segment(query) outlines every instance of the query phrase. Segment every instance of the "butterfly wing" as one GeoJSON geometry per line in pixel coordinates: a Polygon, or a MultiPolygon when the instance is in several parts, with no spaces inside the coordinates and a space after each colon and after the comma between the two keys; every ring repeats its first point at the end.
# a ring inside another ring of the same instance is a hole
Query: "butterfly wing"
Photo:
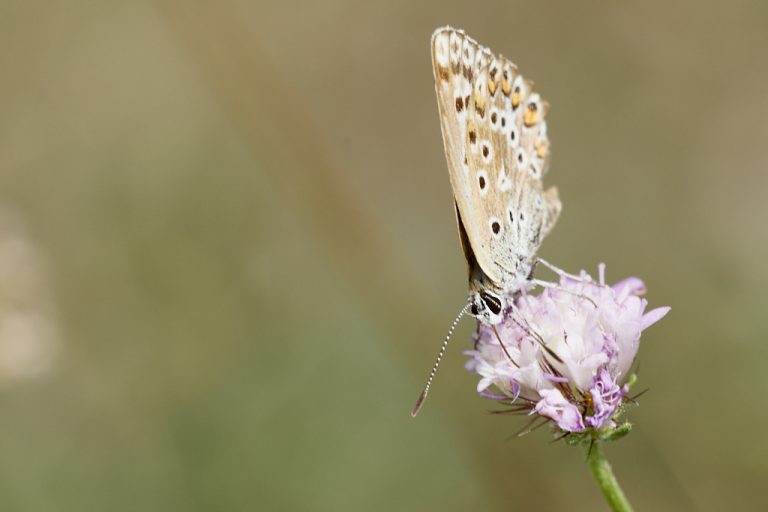
{"type": "MultiPolygon", "coordinates": [[[[474,96],[473,86],[475,77],[492,56],[489,51],[461,31],[444,28],[436,30],[432,38],[432,52],[433,70],[445,150],[451,184],[455,198],[458,222],[463,246],[472,273],[474,263],[478,264],[487,276],[494,282],[501,282],[502,275],[492,259],[489,251],[483,248],[477,236],[481,214],[475,207],[481,206],[472,193],[472,186],[478,178],[476,170],[470,168],[474,164],[469,142],[471,138],[473,144],[477,144],[477,132],[472,129],[474,117],[470,109],[474,96]]],[[[483,175],[484,185],[488,185],[487,176],[483,175]]]]}
{"type": "Polygon", "coordinates": [[[547,106],[531,88],[531,83],[524,80],[512,63],[501,56],[496,56],[461,31],[446,27],[435,31],[432,40],[433,69],[446,155],[461,231],[470,247],[465,247],[465,255],[470,252],[486,276],[500,288],[508,278],[527,277],[531,264],[541,240],[553,226],[561,207],[555,188],[543,193],[541,179],[547,170],[549,161],[548,141],[544,116],[547,106]]]}

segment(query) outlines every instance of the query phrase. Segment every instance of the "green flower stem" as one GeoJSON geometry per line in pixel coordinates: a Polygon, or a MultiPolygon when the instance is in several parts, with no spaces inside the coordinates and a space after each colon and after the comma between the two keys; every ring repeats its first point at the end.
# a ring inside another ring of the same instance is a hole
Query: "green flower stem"
{"type": "Polygon", "coordinates": [[[602,443],[598,441],[594,441],[590,448],[590,443],[584,443],[585,450],[588,454],[587,461],[594,477],[600,488],[606,500],[614,512],[632,512],[632,508],[627,500],[614,475],[611,467],[603,452],[602,443]]]}

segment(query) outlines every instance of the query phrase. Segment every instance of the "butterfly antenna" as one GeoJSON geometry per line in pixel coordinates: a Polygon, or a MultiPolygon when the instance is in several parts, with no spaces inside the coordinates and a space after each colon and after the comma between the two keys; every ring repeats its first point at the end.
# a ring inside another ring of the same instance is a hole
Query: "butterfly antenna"
{"type": "Polygon", "coordinates": [[[468,302],[462,309],[454,320],[448,332],[437,356],[435,362],[424,388],[411,412],[411,417],[416,417],[416,416],[422,407],[427,397],[430,387],[435,376],[450,339],[451,338],[456,327],[460,320],[467,312],[470,306],[468,302]]]}

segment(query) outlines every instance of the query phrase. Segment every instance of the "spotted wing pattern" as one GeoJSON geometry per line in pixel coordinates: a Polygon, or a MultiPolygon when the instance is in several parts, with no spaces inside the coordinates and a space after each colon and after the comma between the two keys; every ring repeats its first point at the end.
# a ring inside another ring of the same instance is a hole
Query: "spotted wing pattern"
{"type": "Polygon", "coordinates": [[[555,187],[543,192],[542,180],[549,166],[549,142],[544,119],[548,106],[532,88],[532,84],[519,74],[515,65],[501,55],[497,56],[461,31],[447,27],[436,30],[432,38],[432,61],[446,156],[462,234],[482,272],[499,288],[504,288],[507,282],[527,278],[541,240],[553,227],[562,208],[555,187]]]}

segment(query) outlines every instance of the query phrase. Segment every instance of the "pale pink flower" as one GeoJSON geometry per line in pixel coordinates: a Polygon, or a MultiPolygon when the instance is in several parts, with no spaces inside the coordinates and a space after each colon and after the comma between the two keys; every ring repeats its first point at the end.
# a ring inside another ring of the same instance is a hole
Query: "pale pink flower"
{"type": "Polygon", "coordinates": [[[614,416],[619,412],[627,391],[626,381],[638,351],[641,332],[666,315],[670,308],[662,307],[646,312],[647,302],[642,296],[645,292],[644,284],[639,278],[628,278],[612,286],[604,285],[604,264],[599,269],[599,280],[595,281],[583,271],[580,280],[562,278],[558,287],[544,289],[539,295],[524,295],[518,298],[505,314],[504,320],[494,328],[482,323],[475,337],[475,349],[465,353],[471,357],[465,367],[481,376],[478,386],[480,394],[510,403],[519,399],[530,405],[529,412],[549,418],[564,432],[577,432],[589,428],[599,429],[615,427],[614,416]]]}

